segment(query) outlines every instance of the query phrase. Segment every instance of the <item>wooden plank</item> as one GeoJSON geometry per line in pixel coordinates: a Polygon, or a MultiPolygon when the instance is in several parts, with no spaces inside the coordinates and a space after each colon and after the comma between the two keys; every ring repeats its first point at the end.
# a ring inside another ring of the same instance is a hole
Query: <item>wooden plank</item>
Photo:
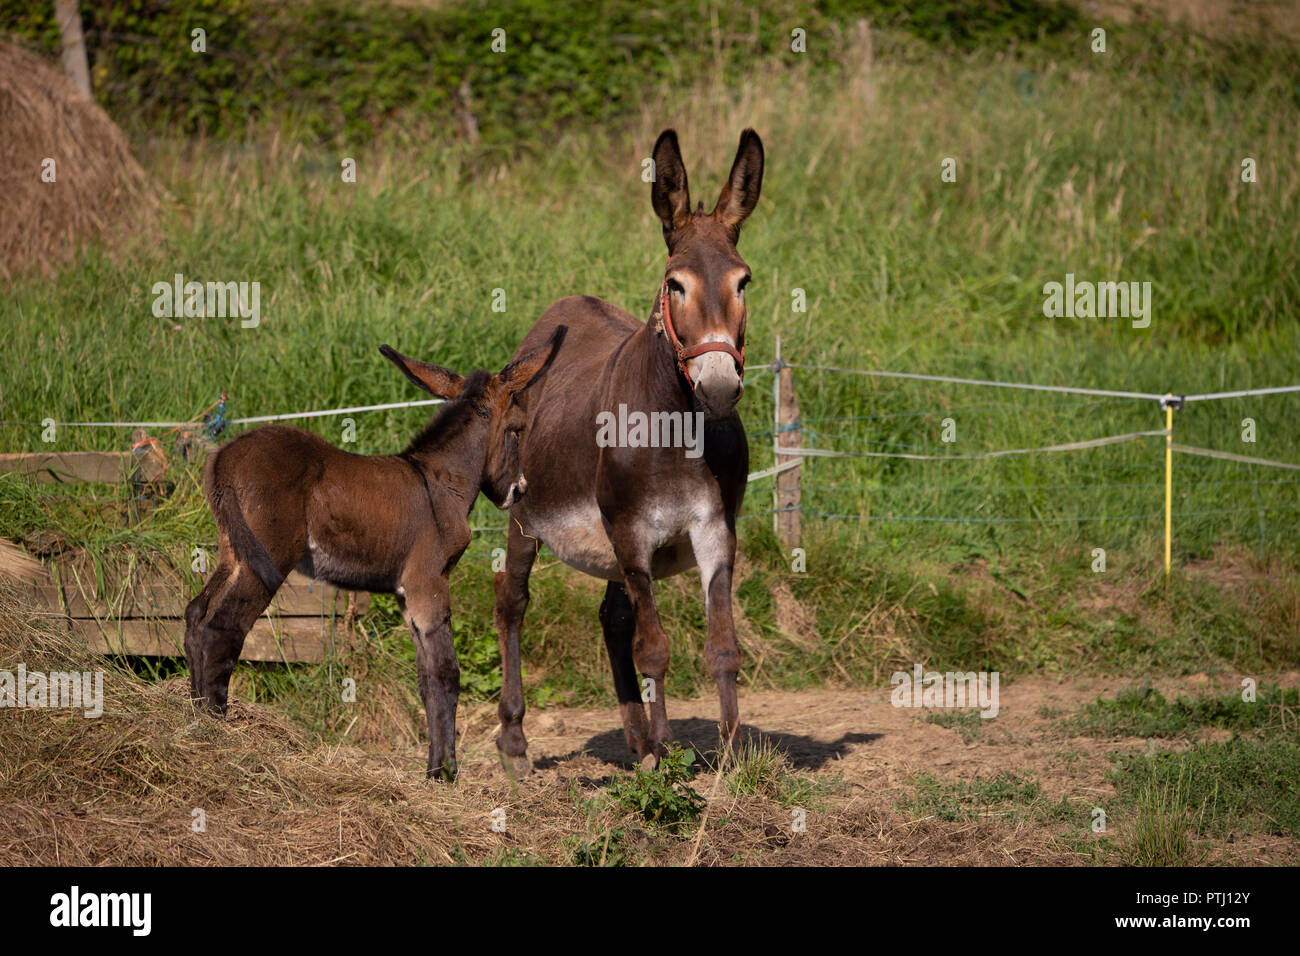
{"type": "Polygon", "coordinates": [[[20,584],[29,588],[33,588],[50,585],[51,579],[48,568],[44,563],[32,556],[21,546],[14,542],[0,538],[0,580],[20,584]]]}
{"type": "Polygon", "coordinates": [[[15,453],[0,454],[0,473],[18,472],[42,483],[84,481],[113,483],[127,480],[131,467],[130,452],[41,452],[36,453],[15,453]]]}
{"type": "MultiPolygon", "coordinates": [[[[131,620],[107,622],[101,627],[95,620],[71,620],[72,632],[84,640],[89,649],[99,654],[120,653],[141,656],[164,657],[184,657],[184,621],[175,619],[131,620]]],[[[324,659],[329,640],[327,623],[323,629],[319,620],[310,618],[289,618],[282,621],[282,626],[273,626],[264,619],[259,620],[248,634],[240,655],[240,660],[318,663],[324,659]]]]}
{"type": "MultiPolygon", "coordinates": [[[[61,591],[69,616],[75,618],[105,618],[128,619],[166,617],[183,617],[187,604],[198,593],[196,588],[192,594],[180,583],[157,578],[147,583],[137,583],[126,589],[110,572],[103,591],[98,590],[93,576],[83,572],[78,579],[67,565],[60,567],[61,591]]],[[[292,571],[270,605],[271,614],[283,616],[320,616],[343,615],[347,607],[347,593],[292,571]]],[[[36,589],[47,607],[60,608],[60,588],[49,584],[36,589]]],[[[369,608],[369,595],[362,592],[356,596],[357,613],[369,608]]]]}

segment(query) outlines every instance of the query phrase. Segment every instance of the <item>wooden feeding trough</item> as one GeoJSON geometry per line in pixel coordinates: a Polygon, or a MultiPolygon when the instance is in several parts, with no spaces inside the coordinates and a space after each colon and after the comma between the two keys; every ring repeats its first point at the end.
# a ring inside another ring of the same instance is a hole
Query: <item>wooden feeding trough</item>
{"type": "MultiPolygon", "coordinates": [[[[85,555],[63,554],[43,564],[10,542],[0,542],[0,571],[33,590],[38,603],[66,619],[69,629],[95,653],[161,657],[184,656],[185,608],[212,570],[183,574],[163,562],[145,567],[129,556],[97,568],[85,555]]],[[[294,572],[289,575],[272,603],[247,636],[240,658],[245,661],[318,662],[324,660],[336,637],[348,638],[351,620],[369,607],[369,594],[340,591],[294,572]]],[[[161,480],[166,467],[157,441],[143,447],[137,433],[131,452],[0,454],[0,472],[17,472],[36,482],[133,482],[151,501],[156,494],[166,494],[161,480]]],[[[187,567],[191,559],[187,554],[176,566],[187,567]]]]}
{"type": "MultiPolygon", "coordinates": [[[[70,630],[97,653],[163,657],[184,656],[185,608],[199,586],[198,581],[187,587],[180,575],[113,571],[88,574],[69,559],[60,559],[46,568],[46,579],[36,581],[35,590],[41,604],[66,616],[70,630]]],[[[336,630],[342,633],[345,621],[369,607],[369,595],[341,591],[294,573],[290,575],[265,613],[249,633],[241,653],[241,660],[297,662],[322,662],[332,645],[336,630]]]]}

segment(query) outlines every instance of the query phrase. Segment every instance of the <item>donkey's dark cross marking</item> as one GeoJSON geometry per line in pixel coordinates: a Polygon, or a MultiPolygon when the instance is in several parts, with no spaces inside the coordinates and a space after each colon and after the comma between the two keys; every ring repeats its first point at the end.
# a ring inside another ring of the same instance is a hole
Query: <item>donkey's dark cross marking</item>
{"type": "Polygon", "coordinates": [[[231,441],[211,458],[205,477],[207,496],[218,526],[220,555],[217,567],[199,595],[188,606],[185,644],[193,699],[218,713],[226,711],[230,678],[246,636],[292,568],[342,588],[395,594],[415,640],[419,688],[426,710],[429,740],[428,776],[455,777],[455,717],[460,683],[450,619],[449,575],[472,538],[467,517],[480,491],[499,507],[510,508],[526,490],[519,461],[519,436],[527,421],[519,399],[557,353],[567,330],[559,325],[544,344],[521,355],[496,376],[478,370],[465,379],[447,369],[410,359],[383,345],[380,351],[421,388],[450,402],[400,455],[358,455],[339,450],[312,433],[277,425],[265,426],[231,441]]]}
{"type": "Polygon", "coordinates": [[[740,659],[732,614],[732,573],[735,550],[735,518],[744,493],[748,469],[747,439],[735,408],[741,394],[746,316],[744,289],[751,272],[735,248],[741,227],[758,202],[764,166],[763,148],[756,132],[744,130],[731,170],[712,213],[691,209],[688,179],[674,131],[662,132],[653,150],[656,175],[651,197],[670,255],[648,324],[596,297],[569,297],[552,305],[524,339],[517,354],[526,354],[561,325],[569,327],[568,345],[522,402],[529,422],[519,451],[530,494],[512,507],[505,572],[497,576],[495,614],[504,666],[498,749],[508,770],[530,770],[522,726],[524,710],[519,644],[537,538],[571,566],[609,582],[599,613],[628,745],[645,762],[656,763],[670,736],[663,691],[670,649],[655,606],[653,580],[697,565],[700,569],[707,615],[706,663],[720,693],[723,742],[731,745],[739,728],[736,682],[740,659]],[[597,440],[598,414],[614,414],[621,404],[647,414],[705,414],[704,456],[687,457],[683,448],[601,446],[597,440]],[[654,681],[648,721],[636,672],[654,681]]]}

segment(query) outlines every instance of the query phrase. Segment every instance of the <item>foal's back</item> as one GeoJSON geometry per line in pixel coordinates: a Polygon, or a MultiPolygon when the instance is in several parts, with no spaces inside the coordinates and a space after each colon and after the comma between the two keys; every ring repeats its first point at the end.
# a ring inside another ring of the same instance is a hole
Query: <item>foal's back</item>
{"type": "Polygon", "coordinates": [[[397,456],[356,454],[339,449],[314,433],[286,426],[268,425],[234,439],[215,455],[207,468],[207,495],[215,513],[226,496],[232,496],[249,527],[283,574],[295,566],[314,577],[345,588],[390,591],[400,568],[392,556],[405,554],[428,522],[431,507],[414,469],[397,456]],[[382,551],[374,543],[384,542],[382,551]]]}

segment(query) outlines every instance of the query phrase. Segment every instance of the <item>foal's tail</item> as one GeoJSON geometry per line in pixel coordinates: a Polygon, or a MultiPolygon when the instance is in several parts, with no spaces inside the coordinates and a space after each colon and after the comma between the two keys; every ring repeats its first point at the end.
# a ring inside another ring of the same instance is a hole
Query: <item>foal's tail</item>
{"type": "Polygon", "coordinates": [[[251,567],[271,595],[276,593],[284,579],[269,552],[249,526],[236,497],[230,488],[218,481],[217,472],[222,455],[218,453],[213,459],[209,485],[209,496],[213,512],[219,526],[228,536],[237,556],[251,567]]]}

